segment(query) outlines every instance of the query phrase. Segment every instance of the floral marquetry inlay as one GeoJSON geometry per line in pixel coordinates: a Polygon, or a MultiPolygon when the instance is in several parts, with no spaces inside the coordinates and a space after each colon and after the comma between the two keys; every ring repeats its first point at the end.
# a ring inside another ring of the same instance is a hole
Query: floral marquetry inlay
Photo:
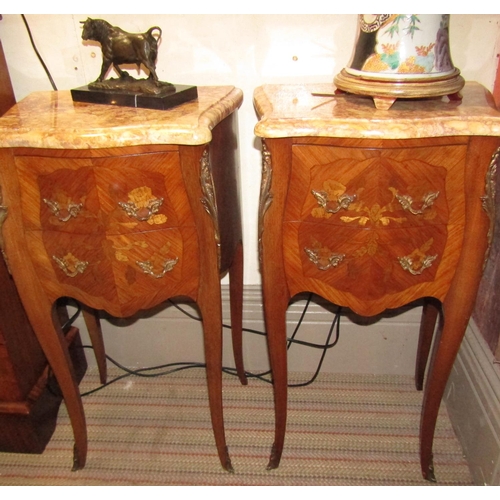
{"type": "Polygon", "coordinates": [[[368,206],[363,200],[363,188],[359,189],[353,196],[346,194],[346,186],[334,180],[324,182],[322,191],[312,190],[312,194],[318,201],[319,206],[312,209],[311,214],[314,218],[321,218],[328,219],[334,214],[342,210],[352,212],[360,215],[340,215],[340,220],[347,224],[355,222],[361,226],[371,225],[376,226],[388,226],[391,222],[402,223],[407,221],[407,217],[399,217],[391,215],[402,209],[414,215],[422,215],[422,219],[430,221],[436,217],[436,212],[431,206],[440,193],[430,193],[422,198],[420,202],[416,204],[419,208],[415,209],[413,198],[406,194],[400,194],[396,188],[390,186],[388,190],[391,194],[391,200],[383,206],[376,202],[368,206]]]}
{"type": "Polygon", "coordinates": [[[365,256],[374,257],[377,253],[379,245],[379,236],[377,232],[371,232],[369,235],[365,244],[360,247],[353,252],[353,258],[360,258],[365,256]]]}
{"type": "Polygon", "coordinates": [[[450,213],[450,207],[445,194],[447,183],[452,175],[449,171],[460,165],[464,160],[465,149],[459,147],[451,156],[447,151],[433,148],[422,148],[416,153],[398,149],[392,150],[333,148],[311,145],[301,145],[294,148],[294,168],[292,172],[286,216],[287,220],[301,220],[309,222],[326,221],[331,224],[362,228],[422,226],[447,223],[450,213]]]}
{"type": "Polygon", "coordinates": [[[139,241],[131,243],[131,242],[124,241],[119,245],[116,241],[113,245],[115,252],[115,257],[117,261],[124,262],[128,262],[129,260],[128,252],[135,247],[139,248],[144,249],[148,248],[148,244],[144,241],[139,241]]]}
{"type": "Polygon", "coordinates": [[[68,277],[73,278],[85,271],[89,264],[89,261],[81,261],[70,252],[63,257],[59,257],[54,254],[52,257],[59,267],[68,277]]]}
{"type": "Polygon", "coordinates": [[[167,215],[157,213],[163,203],[163,198],[158,198],[154,196],[150,187],[146,186],[142,186],[134,189],[128,193],[128,202],[119,202],[120,207],[130,216],[140,221],[145,221],[151,225],[167,223],[167,215]]]}
{"type": "Polygon", "coordinates": [[[428,239],[421,247],[416,249],[410,254],[406,256],[400,257],[398,259],[403,269],[409,272],[413,275],[420,275],[425,269],[429,268],[437,257],[437,255],[428,255],[427,253],[432,247],[434,242],[433,238],[428,239]]]}
{"type": "Polygon", "coordinates": [[[369,224],[376,226],[382,225],[383,226],[388,226],[391,222],[400,223],[407,221],[406,217],[396,217],[389,215],[395,211],[392,200],[388,205],[381,206],[380,204],[376,203],[370,206],[365,205],[361,202],[352,207],[353,211],[358,213],[361,215],[349,216],[341,216],[340,220],[345,223],[350,223],[355,222],[362,226],[365,226],[369,224]]]}

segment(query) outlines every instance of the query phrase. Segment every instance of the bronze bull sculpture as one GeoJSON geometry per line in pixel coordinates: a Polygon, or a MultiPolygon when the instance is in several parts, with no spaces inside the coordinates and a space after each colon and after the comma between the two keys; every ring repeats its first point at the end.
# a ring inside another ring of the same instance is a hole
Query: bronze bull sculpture
{"type": "Polygon", "coordinates": [[[152,79],[155,83],[159,82],[155,67],[158,50],[158,41],[161,36],[162,32],[160,28],[156,26],[151,28],[144,33],[129,33],[118,27],[113,26],[103,19],[93,19],[89,18],[85,21],[80,21],[83,25],[82,39],[96,41],[101,44],[103,61],[102,62],[101,72],[96,82],[102,82],[112,64],[122,79],[129,75],[120,69],[119,64],[137,64],[140,69],[141,64],[145,66],[149,72],[149,79],[152,79]],[[158,32],[157,37],[153,36],[154,31],[158,32]]]}

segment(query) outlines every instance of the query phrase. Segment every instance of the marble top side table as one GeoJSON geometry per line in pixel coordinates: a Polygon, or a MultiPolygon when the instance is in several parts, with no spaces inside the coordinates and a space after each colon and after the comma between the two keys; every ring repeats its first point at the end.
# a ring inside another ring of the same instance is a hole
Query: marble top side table
{"type": "Polygon", "coordinates": [[[263,155],[259,237],[265,316],[275,395],[275,439],[268,468],[276,468],[280,462],[285,436],[287,397],[286,331],[285,314],[290,298],[303,291],[313,292],[337,305],[348,308],[361,315],[370,316],[424,298],[424,304],[416,368],[416,387],[423,389],[426,366],[428,371],[425,385],[420,434],[421,469],[425,479],[434,480],[432,453],[433,438],[439,407],[446,383],[470,317],[491,239],[494,219],[495,176],[500,150],[500,114],[495,108],[491,94],[477,83],[468,82],[462,92],[464,100],[451,102],[446,98],[398,101],[388,110],[376,109],[371,98],[335,93],[334,85],[266,85],[254,90],[254,103],[259,119],[254,133],[262,139],[263,155]],[[437,332],[432,357],[428,360],[437,318],[441,311],[443,320],[437,332]]]}
{"type": "Polygon", "coordinates": [[[2,214],[1,247],[32,325],[62,390],[75,435],[74,470],[84,467],[87,453],[87,437],[84,412],[67,349],[57,321],[53,321],[53,303],[61,296],[73,297],[85,306],[85,317],[104,380],[104,345],[95,310],[104,310],[115,316],[124,317],[155,306],[174,296],[186,296],[197,302],[203,321],[204,341],[211,416],[219,458],[225,470],[232,470],[224,433],[222,398],[222,320],[220,278],[229,271],[234,351],[238,374],[242,383],[246,383],[241,353],[241,320],[243,273],[241,229],[237,176],[238,152],[236,113],[242,101],[242,93],[237,87],[198,87],[198,99],[165,111],[72,102],[69,91],[34,93],[17,104],[0,121],[0,178],[2,214]]]}

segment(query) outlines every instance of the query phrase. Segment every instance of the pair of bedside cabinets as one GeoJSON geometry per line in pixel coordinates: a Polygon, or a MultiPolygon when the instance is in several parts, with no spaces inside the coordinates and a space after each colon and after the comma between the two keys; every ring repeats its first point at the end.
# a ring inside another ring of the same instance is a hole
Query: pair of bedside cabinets
{"type": "MultiPolygon", "coordinates": [[[[287,407],[286,309],[292,296],[306,290],[367,317],[423,298],[424,305],[416,367],[416,387],[424,390],[420,449],[422,473],[433,480],[432,443],[438,410],[447,380],[470,317],[491,239],[494,219],[495,175],[500,144],[500,117],[488,92],[478,84],[466,83],[461,102],[438,99],[397,101],[390,110],[377,110],[369,98],[333,94],[333,85],[266,85],[254,91],[254,105],[259,118],[254,134],[262,139],[262,169],[259,218],[259,245],[265,317],[275,399],[275,437],[268,468],[278,468],[284,444],[287,407]],[[443,319],[434,336],[436,321],[441,310],[443,319]]],[[[70,297],[81,303],[103,382],[106,378],[103,340],[96,310],[104,310],[117,317],[129,316],[176,296],[187,296],[196,302],[202,315],[210,411],[219,458],[225,470],[232,470],[224,433],[222,394],[222,318],[220,278],[229,272],[233,350],[240,383],[246,384],[242,348],[243,251],[238,181],[239,158],[236,113],[242,102],[242,92],[234,87],[198,87],[198,99],[166,111],[73,103],[69,92],[43,92],[30,95],[0,119],[1,247],[31,324],[60,385],[75,434],[74,470],[85,466],[87,447],[85,416],[67,346],[53,308],[59,297],[70,297]]]]}

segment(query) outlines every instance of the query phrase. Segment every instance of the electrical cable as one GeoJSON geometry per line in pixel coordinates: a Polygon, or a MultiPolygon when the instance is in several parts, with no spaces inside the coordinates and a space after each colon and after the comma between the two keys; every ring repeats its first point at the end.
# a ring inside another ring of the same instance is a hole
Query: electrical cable
{"type": "Polygon", "coordinates": [[[326,355],[327,350],[336,345],[339,340],[340,336],[340,317],[341,307],[339,306],[334,320],[331,325],[323,351],[315,372],[312,378],[311,378],[306,382],[303,383],[289,384],[289,387],[303,387],[312,384],[316,379],[319,374],[324,360],[326,355]],[[335,340],[330,344],[329,342],[333,333],[335,327],[336,325],[336,333],[335,340]]]}
{"type": "MultiPolygon", "coordinates": [[[[294,338],[302,322],[308,307],[312,299],[312,295],[310,293],[305,305],[300,318],[291,337],[287,339],[288,344],[295,343],[307,347],[323,349],[325,346],[326,345],[313,343],[301,340],[298,340],[294,338]]],[[[201,318],[195,315],[184,309],[178,304],[171,299],[167,300],[176,308],[181,312],[187,316],[199,322],[203,322],[201,318]]],[[[263,336],[267,336],[266,332],[243,327],[242,331],[259,335],[263,336]]],[[[231,325],[225,324],[223,322],[223,327],[227,329],[231,329],[231,325]]],[[[326,347],[332,347],[336,344],[334,343],[326,346],[326,347]]]]}
{"type": "MultiPolygon", "coordinates": [[[[304,319],[312,299],[312,294],[309,294],[307,300],[292,334],[287,340],[287,349],[288,351],[293,343],[304,346],[323,350],[321,357],[313,377],[308,382],[297,384],[289,384],[289,387],[296,387],[309,385],[317,378],[326,355],[326,351],[336,345],[339,339],[340,333],[339,329],[340,323],[340,307],[337,312],[335,318],[332,323],[325,344],[319,344],[307,342],[295,339],[298,332],[304,319]],[[331,344],[330,341],[335,325],[337,325],[336,336],[335,340],[331,344]]],[[[135,370],[129,369],[106,354],[106,358],[125,373],[95,389],[82,394],[82,396],[88,395],[107,386],[116,381],[128,376],[156,377],[170,374],[184,369],[193,368],[205,368],[206,364],[197,362],[182,362],[143,368],[135,370]],[[181,367],[176,369],[158,373],[148,374],[142,372],[157,370],[176,365],[181,365],[181,367]]],[[[264,377],[271,374],[271,369],[261,373],[246,372],[246,376],[250,378],[255,378],[271,384],[273,382],[264,377]]],[[[81,311],[81,305],[74,300],[77,310],[73,315],[62,327],[63,331],[74,323],[81,311]]],[[[181,312],[192,319],[201,322],[201,318],[192,314],[170,299],[169,302],[181,312]]],[[[261,331],[247,328],[242,328],[243,331],[266,336],[266,333],[261,331]]],[[[234,368],[223,367],[223,372],[233,375],[237,374],[234,368]]],[[[231,329],[231,325],[223,324],[224,328],[231,329]]],[[[91,350],[93,346],[82,346],[91,350]]]]}
{"type": "MultiPolygon", "coordinates": [[[[189,362],[179,362],[151,367],[142,368],[135,370],[128,369],[107,355],[106,356],[107,359],[125,372],[124,374],[120,375],[96,388],[81,394],[81,397],[87,396],[96,392],[118,381],[130,376],[149,377],[151,378],[156,377],[163,376],[188,369],[199,368],[205,368],[205,363],[189,362]],[[176,366],[178,367],[161,373],[147,374],[143,373],[144,371],[148,371],[171,367],[176,366]]],[[[82,347],[92,349],[92,346],[84,346],[82,347]]]]}
{"type": "Polygon", "coordinates": [[[77,309],[75,313],[60,327],[65,334],[69,328],[70,328],[81,312],[82,308],[81,304],[77,301],[73,299],[69,298],[67,299],[73,302],[74,302],[76,309],[77,309]]]}
{"type": "MultiPolygon", "coordinates": [[[[313,376],[309,381],[297,384],[289,384],[288,387],[300,387],[310,385],[317,377],[321,369],[327,350],[335,346],[339,340],[340,332],[340,315],[341,309],[339,306],[334,320],[330,328],[326,344],[318,344],[294,339],[299,330],[312,299],[313,294],[309,293],[307,300],[300,317],[291,336],[287,340],[287,351],[293,343],[304,346],[323,350],[319,363],[313,376]],[[332,343],[329,342],[332,335],[335,324],[337,325],[336,338],[332,343]]],[[[268,371],[256,374],[249,372],[245,373],[248,378],[255,378],[272,384],[272,381],[264,377],[272,373],[270,369],[268,371]]],[[[200,317],[194,315],[185,310],[171,299],[168,299],[170,303],[185,315],[197,321],[202,321],[200,317]]],[[[264,332],[246,328],[241,329],[246,332],[254,333],[265,336],[268,335],[264,332]]],[[[235,375],[237,371],[233,369],[223,368],[223,371],[235,375]]],[[[231,325],[223,324],[223,328],[231,328],[231,325]]]]}
{"type": "Polygon", "coordinates": [[[53,79],[49,71],[37,49],[28,23],[24,14],[20,14],[24,22],[26,28],[33,48],[51,84],[54,91],[58,90],[53,79]]]}
{"type": "MultiPolygon", "coordinates": [[[[309,294],[308,298],[292,334],[287,340],[287,350],[295,343],[301,345],[323,350],[314,374],[308,381],[300,383],[288,384],[289,388],[302,387],[312,384],[316,379],[320,372],[327,350],[335,346],[340,338],[340,318],[341,308],[339,307],[331,324],[325,344],[319,344],[301,341],[295,338],[305,317],[313,295],[309,294]],[[334,331],[336,332],[334,342],[330,342],[334,331]]],[[[205,368],[207,364],[198,362],[179,362],[137,369],[131,369],[126,367],[115,360],[106,354],[107,359],[116,366],[126,373],[120,375],[96,388],[81,394],[82,397],[92,394],[108,386],[117,381],[130,376],[149,377],[149,378],[167,375],[187,369],[198,368],[205,368]],[[163,370],[168,367],[169,369],[158,373],[157,370],[163,370]],[[156,373],[144,373],[154,371],[156,373]]],[[[272,384],[272,380],[265,377],[272,373],[270,369],[261,373],[244,372],[248,378],[255,378],[268,383],[272,384]]],[[[201,322],[201,318],[189,312],[170,299],[169,302],[181,312],[192,319],[201,322]]],[[[222,372],[232,375],[236,377],[237,373],[234,368],[222,367],[222,372]]],[[[243,328],[243,331],[266,336],[266,332],[245,328],[243,328]]],[[[231,328],[231,325],[223,324],[223,328],[231,328]]],[[[92,349],[92,346],[82,346],[83,348],[92,349]]],[[[76,317],[77,313],[72,318],[76,317]]]]}

